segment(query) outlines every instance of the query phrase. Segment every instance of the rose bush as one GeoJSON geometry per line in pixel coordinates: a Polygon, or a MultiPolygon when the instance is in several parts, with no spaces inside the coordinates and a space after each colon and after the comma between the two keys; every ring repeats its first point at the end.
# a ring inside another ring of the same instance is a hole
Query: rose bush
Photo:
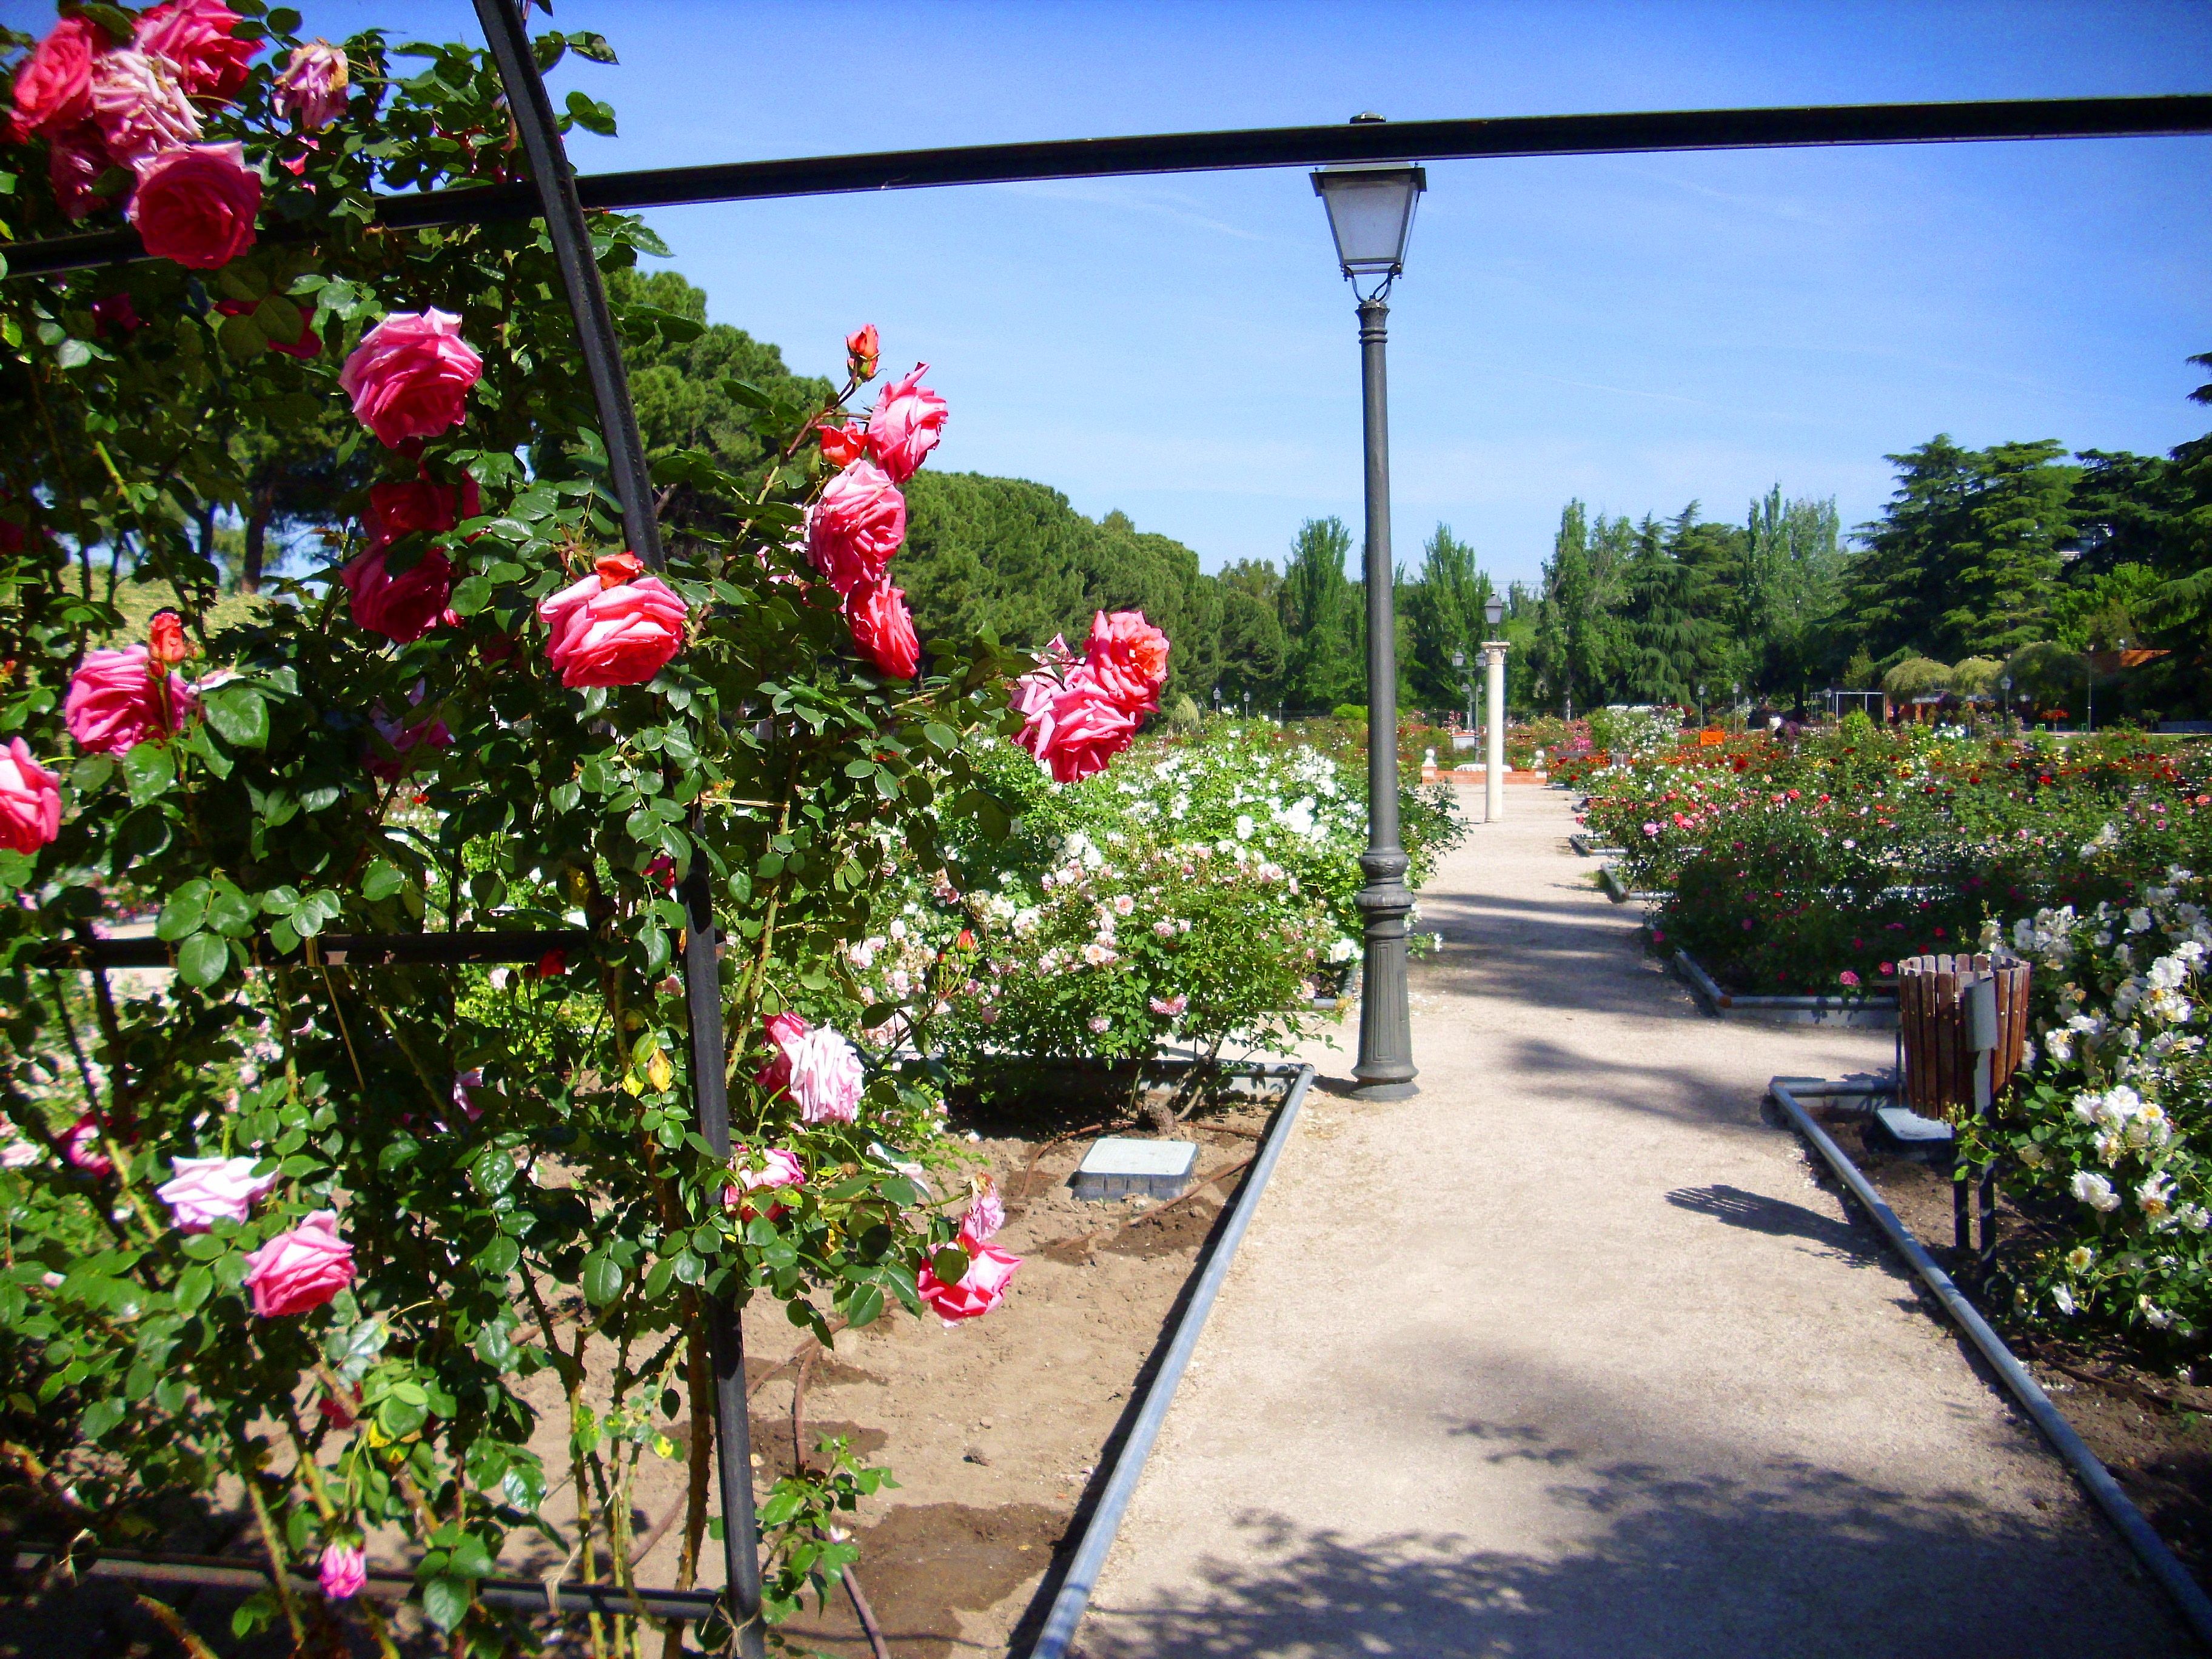
{"type": "MultiPolygon", "coordinates": [[[[0,1274],[0,1437],[71,1534],[157,1544],[179,1497],[242,1492],[265,1553],[307,1568],[382,1640],[385,1615],[358,1596],[368,1539],[401,1541],[424,1610],[458,1656],[532,1649],[530,1621],[479,1604],[474,1586],[545,1539],[576,1578],[629,1581],[631,1494],[644,1458],[683,1459],[688,1494],[667,1574],[694,1581],[714,1500],[705,1298],[769,1296],[822,1339],[894,1308],[982,1310],[1005,1296],[1011,1267],[912,1171],[960,1171],[931,1077],[854,1048],[874,998],[854,960],[884,886],[1006,826],[1012,660],[991,643],[916,642],[891,578],[905,514],[897,484],[936,441],[945,408],[915,373],[854,413],[881,343],[855,333],[848,381],[812,406],[741,387],[772,459],[744,477],[679,450],[655,474],[720,504],[715,529],[676,538],[659,574],[626,549],[557,268],[531,221],[397,231],[375,223],[376,194],[517,177],[503,88],[484,54],[465,47],[304,40],[293,12],[179,0],[141,15],[95,7],[12,60],[9,236],[27,240],[132,214],[151,258],[0,286],[0,403],[15,439],[0,464],[0,1196],[11,1248],[0,1274]],[[248,455],[304,446],[333,418],[358,423],[338,448],[321,568],[223,613],[208,527],[252,498],[248,455]],[[693,1115],[676,959],[688,918],[672,888],[702,872],[721,927],[736,1157],[714,1158],[693,1115]],[[525,969],[326,965],[312,952],[319,934],[547,929],[589,938],[525,969]],[[61,965],[50,947],[137,919],[173,952],[173,972],[109,975],[61,965]],[[132,583],[174,592],[178,625],[104,659],[132,583]],[[724,1202],[773,1167],[773,1204],[724,1202]],[[859,453],[811,441],[823,429],[858,433],[859,453]]],[[[771,1613],[833,1583],[854,1547],[817,1534],[881,1480],[836,1446],[764,1495],[771,1613]]],[[[240,1610],[240,1631],[283,1620],[301,1648],[331,1646],[331,1613],[283,1581],[240,1610]]],[[[592,228],[604,270],[660,247],[641,222],[599,215],[592,228]]],[[[544,33],[538,57],[612,60],[598,36],[544,33]]],[[[611,131],[612,112],[579,90],[565,118],[611,131]]],[[[617,317],[630,336],[681,325],[641,307],[617,317]]]]}

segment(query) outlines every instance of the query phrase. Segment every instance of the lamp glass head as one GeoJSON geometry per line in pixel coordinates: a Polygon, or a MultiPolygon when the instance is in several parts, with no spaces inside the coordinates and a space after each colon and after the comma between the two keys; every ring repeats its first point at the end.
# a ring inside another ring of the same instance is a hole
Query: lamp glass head
{"type": "Polygon", "coordinates": [[[1492,598],[1485,604],[1485,618],[1489,628],[1494,630],[1503,623],[1504,605],[1501,599],[1492,598]]]}
{"type": "Polygon", "coordinates": [[[1328,216],[1341,270],[1347,277],[1400,275],[1418,199],[1425,187],[1425,172],[1421,167],[1396,163],[1322,167],[1311,174],[1315,191],[1322,198],[1328,216]]]}

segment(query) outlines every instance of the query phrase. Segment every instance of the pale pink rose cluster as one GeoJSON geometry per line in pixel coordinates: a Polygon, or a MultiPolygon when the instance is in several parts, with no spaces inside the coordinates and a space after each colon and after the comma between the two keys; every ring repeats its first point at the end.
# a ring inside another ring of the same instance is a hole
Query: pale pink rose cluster
{"type": "Polygon", "coordinates": [[[1083,659],[1077,661],[1061,637],[1056,637],[1037,659],[1038,667],[1016,682],[1013,703],[1025,719],[1016,742],[1047,766],[1056,782],[1069,783],[1102,771],[1132,742],[1146,715],[1157,711],[1166,675],[1170,642],[1163,631],[1147,623],[1141,611],[1097,612],[1083,659]]]}
{"type": "MultiPolygon", "coordinates": [[[[723,1197],[726,1207],[736,1210],[743,1219],[750,1221],[757,1214],[753,1206],[744,1201],[744,1194],[754,1191],[805,1185],[805,1173],[797,1156],[786,1148],[764,1148],[756,1154],[740,1147],[732,1161],[732,1172],[735,1184],[726,1187],[723,1197]]],[[[770,1205],[768,1213],[771,1221],[785,1213],[787,1206],[779,1203],[770,1205]]]]}
{"type": "MultiPolygon", "coordinates": [[[[905,537],[908,509],[899,486],[912,477],[940,440],[948,407],[939,395],[921,383],[928,365],[918,364],[908,374],[884,386],[866,424],[819,429],[824,456],[841,468],[808,515],[807,544],[810,557],[840,598],[858,649],[879,672],[894,679],[912,679],[919,671],[920,647],[903,591],[890,583],[887,567],[905,537]]],[[[879,350],[875,328],[871,325],[848,338],[848,360],[856,380],[872,377],[879,350]]]]}
{"type": "Polygon", "coordinates": [[[111,36],[97,20],[80,14],[66,17],[36,46],[15,76],[9,136],[17,143],[45,137],[55,198],[72,219],[112,204],[99,182],[114,168],[127,172],[128,216],[149,254],[197,269],[218,268],[253,244],[263,188],[259,176],[246,163],[241,145],[203,143],[202,113],[232,102],[244,88],[258,43],[234,33],[241,17],[217,0],[168,0],[137,18],[127,42],[111,36]]]}
{"type": "Polygon", "coordinates": [[[802,1122],[856,1121],[866,1077],[858,1053],[846,1038],[829,1028],[815,1028],[795,1012],[773,1015],[766,1024],[772,1058],[757,1074],[757,1082],[771,1094],[784,1092],[798,1107],[802,1122]]]}
{"type": "Polygon", "coordinates": [[[254,1173],[261,1160],[248,1157],[201,1158],[173,1158],[174,1177],[156,1188],[156,1195],[170,1207],[175,1225],[185,1232],[204,1232],[218,1219],[240,1223],[247,1219],[252,1206],[273,1189],[282,1177],[273,1168],[265,1174],[254,1173]]]}

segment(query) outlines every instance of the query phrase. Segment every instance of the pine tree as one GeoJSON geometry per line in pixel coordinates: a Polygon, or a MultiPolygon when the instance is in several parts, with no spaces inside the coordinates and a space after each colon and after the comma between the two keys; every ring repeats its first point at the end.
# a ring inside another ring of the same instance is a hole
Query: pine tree
{"type": "Polygon", "coordinates": [[[1341,520],[1333,517],[1305,521],[1295,539],[1279,596],[1281,623],[1287,642],[1283,699],[1291,708],[1324,710],[1362,697],[1365,684],[1357,587],[1345,576],[1344,562],[1352,545],[1352,533],[1341,520]]]}

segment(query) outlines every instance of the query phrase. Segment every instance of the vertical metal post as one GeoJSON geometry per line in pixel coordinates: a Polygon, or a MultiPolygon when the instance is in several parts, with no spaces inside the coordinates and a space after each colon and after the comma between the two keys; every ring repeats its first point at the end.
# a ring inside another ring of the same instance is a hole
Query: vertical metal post
{"type": "Polygon", "coordinates": [[[1505,744],[1504,661],[1508,647],[1501,641],[1485,641],[1482,647],[1486,672],[1488,726],[1486,749],[1486,823],[1502,820],[1504,800],[1505,744]]]}
{"type": "MultiPolygon", "coordinates": [[[[665,568],[649,477],[623,360],[574,177],[520,9],[510,0],[474,0],[537,187],[589,376],[629,550],[656,572],[665,568]]],[[[741,1659],[763,1659],[765,1648],[741,1326],[734,1297],[721,1293],[705,1297],[714,1377],[715,1439],[723,1522],[726,1604],[741,1659]]],[[[725,1074],[718,939],[707,862],[696,848],[678,890],[688,917],[684,960],[689,1071],[701,1132],[718,1158],[728,1158],[732,1145],[725,1074]]]]}
{"type": "Polygon", "coordinates": [[[1394,568],[1390,530],[1386,356],[1388,307],[1378,294],[1358,303],[1364,395],[1368,703],[1369,844],[1359,862],[1367,882],[1356,900],[1364,917],[1363,996],[1355,1097],[1370,1100],[1402,1099],[1418,1092],[1412,1055],[1407,991],[1407,920],[1413,900],[1402,880],[1408,861],[1401,843],[1396,709],[1394,568]]]}

